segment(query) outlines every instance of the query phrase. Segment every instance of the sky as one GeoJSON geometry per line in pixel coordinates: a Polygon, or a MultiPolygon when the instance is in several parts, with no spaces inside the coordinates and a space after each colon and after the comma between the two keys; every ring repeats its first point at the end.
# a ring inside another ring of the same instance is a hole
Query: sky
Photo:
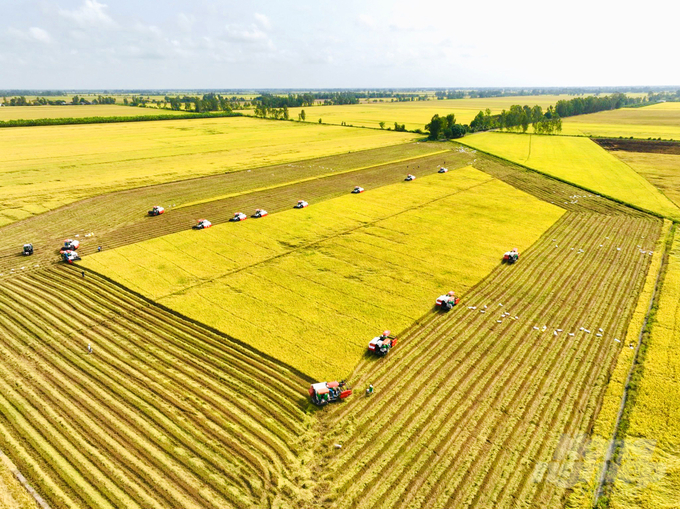
{"type": "Polygon", "coordinates": [[[626,86],[680,86],[680,38],[678,34],[680,6],[676,0],[635,2],[594,0],[495,1],[369,0],[253,0],[249,1],[213,0],[0,0],[0,89],[187,89],[497,87],[626,86]]]}

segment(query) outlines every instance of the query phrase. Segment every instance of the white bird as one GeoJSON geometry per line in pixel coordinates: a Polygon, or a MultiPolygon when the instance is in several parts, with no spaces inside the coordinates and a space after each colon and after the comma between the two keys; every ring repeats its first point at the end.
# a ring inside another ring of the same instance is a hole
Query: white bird
{"type": "Polygon", "coordinates": [[[601,333],[597,333],[596,336],[598,337],[602,337],[602,334],[601,333]]]}
{"type": "Polygon", "coordinates": [[[538,330],[540,329],[536,326],[534,326],[533,328],[534,330],[538,330]]]}
{"type": "Polygon", "coordinates": [[[573,333],[568,333],[569,336],[575,336],[575,334],[573,333]]]}
{"type": "Polygon", "coordinates": [[[603,329],[602,328],[598,328],[599,332],[603,332],[603,329]]]}
{"type": "Polygon", "coordinates": [[[584,328],[584,332],[589,333],[592,331],[585,329],[584,328]]]}
{"type": "Polygon", "coordinates": [[[554,331],[554,336],[557,336],[557,331],[554,331]]]}
{"type": "Polygon", "coordinates": [[[557,329],[558,332],[562,332],[562,329],[557,329]]]}
{"type": "Polygon", "coordinates": [[[619,342],[621,341],[617,338],[615,338],[616,343],[617,342],[619,342]]]}

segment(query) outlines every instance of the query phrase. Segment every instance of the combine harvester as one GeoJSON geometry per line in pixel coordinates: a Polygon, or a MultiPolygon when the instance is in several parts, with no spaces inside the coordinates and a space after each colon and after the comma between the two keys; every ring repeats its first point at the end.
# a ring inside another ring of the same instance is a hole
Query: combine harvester
{"type": "Polygon", "coordinates": [[[448,168],[442,167],[438,170],[438,173],[446,173],[450,170],[446,169],[448,168]]]}
{"type": "Polygon", "coordinates": [[[355,188],[350,192],[353,194],[357,194],[362,193],[365,191],[364,188],[363,188],[359,186],[355,186],[355,188]]]}
{"type": "Polygon", "coordinates": [[[33,254],[34,250],[33,245],[29,243],[23,245],[23,255],[25,256],[29,256],[33,254]]]}
{"type": "Polygon", "coordinates": [[[249,217],[244,213],[240,212],[236,212],[233,217],[228,220],[231,222],[238,222],[246,220],[249,217]]]}
{"type": "Polygon", "coordinates": [[[257,218],[267,217],[268,213],[266,210],[262,209],[256,209],[255,213],[250,217],[257,218]]]}
{"type": "Polygon", "coordinates": [[[73,250],[68,250],[61,252],[62,261],[72,264],[76,261],[81,259],[77,252],[73,250]]]}
{"type": "Polygon", "coordinates": [[[77,250],[80,244],[81,243],[77,240],[68,239],[64,241],[64,245],[63,246],[60,250],[60,254],[63,254],[68,251],[73,251],[77,250]]]}
{"type": "Polygon", "coordinates": [[[212,223],[206,219],[199,219],[196,225],[195,224],[191,229],[200,230],[212,227],[212,223]]]}
{"type": "Polygon", "coordinates": [[[408,182],[408,181],[412,181],[416,179],[415,175],[409,173],[405,179],[404,180],[408,182]]]}
{"type": "Polygon", "coordinates": [[[440,296],[436,299],[435,306],[440,308],[443,311],[447,311],[451,310],[454,306],[458,304],[459,298],[455,296],[455,292],[451,291],[446,294],[440,296]]]}
{"type": "Polygon", "coordinates": [[[512,250],[505,253],[504,252],[503,258],[503,262],[505,262],[509,264],[514,264],[517,260],[518,262],[519,255],[518,250],[517,248],[513,248],[512,250]]]}
{"type": "Polygon", "coordinates": [[[379,336],[374,338],[370,341],[368,346],[368,350],[381,357],[383,357],[387,355],[392,347],[396,345],[397,341],[396,337],[389,335],[392,333],[388,330],[386,330],[379,336]]]}
{"type": "Polygon", "coordinates": [[[309,394],[313,403],[318,406],[323,406],[331,402],[344,399],[352,394],[352,390],[344,380],[339,382],[335,381],[331,382],[320,382],[312,384],[309,389],[309,394]]]}
{"type": "Polygon", "coordinates": [[[166,211],[163,207],[159,206],[155,206],[150,210],[148,211],[148,215],[154,217],[152,216],[157,216],[162,214],[166,211]]]}
{"type": "Polygon", "coordinates": [[[308,202],[307,202],[303,200],[298,200],[297,204],[294,207],[294,208],[299,209],[305,208],[309,206],[308,202]]]}

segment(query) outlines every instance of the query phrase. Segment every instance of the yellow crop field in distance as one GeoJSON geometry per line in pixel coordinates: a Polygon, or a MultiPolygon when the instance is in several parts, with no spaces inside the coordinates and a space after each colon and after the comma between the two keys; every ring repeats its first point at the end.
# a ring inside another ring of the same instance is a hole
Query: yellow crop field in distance
{"type": "Polygon", "coordinates": [[[27,120],[61,118],[111,117],[134,117],[164,114],[170,115],[183,114],[186,112],[167,110],[160,110],[156,108],[146,108],[117,105],[111,105],[103,104],[101,105],[76,105],[54,106],[20,106],[0,107],[0,121],[19,120],[27,120]]]}
{"type": "Polygon", "coordinates": [[[662,103],[638,108],[626,108],[564,118],[562,122],[562,135],[575,135],[611,137],[658,138],[676,140],[680,140],[680,103],[662,103]]]}
{"type": "Polygon", "coordinates": [[[385,128],[389,127],[394,128],[394,123],[405,124],[408,130],[422,129],[431,119],[434,114],[445,115],[454,112],[459,123],[469,124],[480,111],[489,108],[495,114],[516,104],[533,106],[538,103],[544,110],[562,99],[567,99],[571,97],[566,95],[541,95],[537,96],[519,96],[465,99],[453,99],[403,102],[374,102],[351,105],[337,105],[296,108],[290,108],[290,118],[297,118],[301,110],[305,110],[306,121],[317,122],[320,117],[324,123],[337,124],[344,122],[348,125],[377,128],[381,127],[379,122],[385,122],[385,128]]]}
{"type": "Polygon", "coordinates": [[[400,183],[311,205],[308,209],[281,212],[265,219],[219,225],[204,231],[187,231],[87,257],[81,263],[175,310],[218,329],[318,379],[346,377],[365,352],[369,340],[385,328],[398,333],[431,309],[437,296],[454,288],[460,295],[488,274],[500,261],[503,252],[512,247],[526,249],[563,214],[564,210],[535,198],[468,166],[405,183],[400,183]]]}
{"type": "Polygon", "coordinates": [[[295,122],[271,121],[241,117],[176,120],[157,122],[144,122],[11,128],[0,130],[0,186],[3,192],[0,207],[0,226],[85,198],[119,190],[250,168],[398,144],[415,138],[411,134],[315,125],[295,122]]]}
{"type": "Polygon", "coordinates": [[[588,138],[484,132],[476,134],[457,140],[464,144],[523,165],[585,188],[673,219],[680,219],[680,210],[669,199],[647,180],[621,161],[588,138]]]}

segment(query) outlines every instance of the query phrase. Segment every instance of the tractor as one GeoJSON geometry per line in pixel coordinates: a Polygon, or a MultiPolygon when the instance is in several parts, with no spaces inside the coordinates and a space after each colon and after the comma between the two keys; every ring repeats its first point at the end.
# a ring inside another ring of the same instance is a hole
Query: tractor
{"type": "Polygon", "coordinates": [[[355,186],[355,188],[350,192],[353,194],[359,194],[364,192],[365,191],[364,188],[363,188],[359,186],[355,186]]]}
{"type": "Polygon", "coordinates": [[[260,218],[265,217],[269,214],[268,213],[266,210],[262,209],[256,209],[255,214],[254,214],[250,217],[256,218],[260,218]]]}
{"type": "Polygon", "coordinates": [[[67,251],[73,251],[77,250],[80,244],[81,243],[77,240],[68,239],[64,241],[64,245],[60,250],[60,254],[62,254],[67,251]]]}
{"type": "Polygon", "coordinates": [[[200,230],[212,227],[212,223],[211,222],[205,219],[199,219],[196,225],[195,224],[191,229],[200,230]]]}
{"type": "Polygon", "coordinates": [[[446,169],[448,168],[442,167],[438,170],[438,173],[446,173],[450,170],[446,169]]]}
{"type": "Polygon", "coordinates": [[[23,255],[25,256],[29,256],[33,254],[34,250],[33,245],[29,243],[30,244],[24,244],[23,247],[23,255]]]}
{"type": "Polygon", "coordinates": [[[447,311],[451,310],[454,306],[458,304],[459,298],[455,296],[455,292],[451,291],[446,294],[439,296],[436,300],[435,306],[439,307],[443,311],[447,311]]]}
{"type": "Polygon", "coordinates": [[[297,204],[294,207],[294,208],[299,209],[305,208],[309,206],[308,202],[307,202],[303,200],[298,200],[297,204]]]}
{"type": "Polygon", "coordinates": [[[379,356],[383,357],[387,355],[392,347],[396,345],[397,341],[397,337],[391,336],[391,331],[387,330],[379,336],[374,338],[369,342],[368,349],[372,352],[379,356]]]}
{"type": "Polygon", "coordinates": [[[238,222],[246,220],[248,217],[247,215],[241,212],[236,212],[233,217],[228,220],[231,222],[238,222]]]}
{"type": "Polygon", "coordinates": [[[353,390],[350,388],[344,380],[339,382],[335,381],[331,382],[320,382],[312,384],[309,389],[309,394],[313,403],[318,406],[323,406],[331,402],[341,400],[351,395],[353,390]]]}
{"type": "Polygon", "coordinates": [[[81,259],[77,252],[75,251],[70,250],[66,250],[61,253],[62,259],[65,262],[72,264],[73,262],[81,259]]]}
{"type": "Polygon", "coordinates": [[[163,207],[159,206],[155,206],[150,210],[148,211],[148,215],[151,216],[157,216],[163,214],[164,212],[165,211],[163,207]]]}
{"type": "Polygon", "coordinates": [[[512,264],[518,261],[519,255],[518,250],[517,248],[513,248],[512,250],[505,253],[504,253],[503,257],[503,261],[509,264],[512,264]]]}
{"type": "Polygon", "coordinates": [[[415,175],[411,174],[408,174],[406,178],[404,180],[408,182],[416,179],[415,175]]]}

